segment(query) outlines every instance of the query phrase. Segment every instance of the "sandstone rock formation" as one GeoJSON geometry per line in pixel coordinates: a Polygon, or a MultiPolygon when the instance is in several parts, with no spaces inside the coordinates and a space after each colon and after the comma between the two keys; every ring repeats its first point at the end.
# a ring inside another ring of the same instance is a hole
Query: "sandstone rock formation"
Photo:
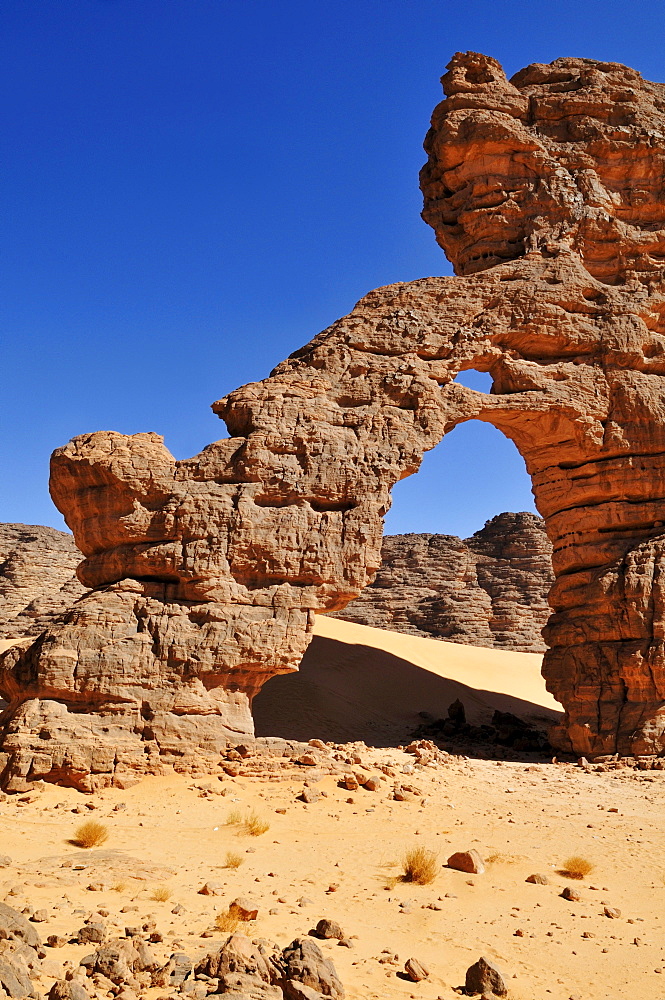
{"type": "Polygon", "coordinates": [[[76,576],[76,568],[82,557],[71,535],[49,527],[18,524],[0,524],[0,638],[11,638],[38,634],[46,628],[54,616],[70,607],[85,591],[76,576]]]}
{"type": "Polygon", "coordinates": [[[9,788],[38,777],[92,787],[114,781],[120,770],[150,768],[155,758],[214,751],[226,736],[251,733],[250,699],[269,676],[294,669],[307,645],[314,613],[340,610],[371,581],[380,564],[382,520],[394,482],[417,471],[422,455],[458,423],[472,418],[489,421],[514,441],[524,458],[553,549],[554,583],[544,670],[549,688],[566,707],[565,722],[555,740],[582,753],[660,751],[665,745],[665,392],[665,88],[618,64],[571,58],[525,68],[509,82],[496,60],[468,52],[455,56],[443,81],[446,99],[436,110],[426,144],[430,159],[422,174],[425,214],[461,277],[429,278],[373,290],[353,310],[276,368],[268,379],[240,388],[212,406],[231,434],[187,461],[175,461],[158,435],[103,432],[78,437],[53,455],[51,491],[85,556],[78,578],[94,590],[30,645],[9,649],[0,666],[0,693],[10,703],[2,718],[2,779],[9,788]],[[492,374],[491,394],[475,392],[452,380],[468,367],[492,374]]]}
{"type": "MultiPolygon", "coordinates": [[[[384,535],[381,554],[382,562],[374,582],[341,612],[332,613],[335,617],[415,635],[442,638],[473,645],[538,652],[546,649],[540,633],[550,613],[546,597],[553,581],[550,544],[541,518],[527,512],[498,514],[468,540],[441,534],[384,535]]],[[[0,524],[0,639],[39,635],[53,620],[86,592],[75,574],[82,556],[71,535],[48,527],[16,524],[0,524]]]]}
{"type": "Polygon", "coordinates": [[[373,583],[342,611],[333,613],[335,617],[367,625],[425,637],[433,637],[467,644],[529,652],[543,652],[545,647],[541,632],[551,612],[546,598],[553,581],[551,550],[542,519],[528,512],[498,514],[470,538],[462,540],[454,536],[439,534],[414,534],[383,536],[382,563],[373,583]]]}

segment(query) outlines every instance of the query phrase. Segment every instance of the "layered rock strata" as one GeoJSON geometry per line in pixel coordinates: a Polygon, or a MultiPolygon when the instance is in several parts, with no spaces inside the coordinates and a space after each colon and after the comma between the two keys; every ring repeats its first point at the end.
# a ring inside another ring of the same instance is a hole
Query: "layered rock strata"
{"type": "Polygon", "coordinates": [[[433,637],[465,644],[540,653],[546,649],[541,632],[551,612],[546,598],[553,581],[551,550],[542,519],[528,512],[499,514],[467,540],[441,534],[413,534],[385,536],[382,545],[382,563],[373,583],[343,610],[332,616],[366,625],[424,637],[433,637]]]}
{"type": "Polygon", "coordinates": [[[46,526],[0,523],[0,638],[12,638],[40,634],[55,616],[70,607],[85,591],[76,576],[76,568],[82,557],[71,535],[46,526]]]}
{"type": "Polygon", "coordinates": [[[51,492],[85,557],[78,578],[93,590],[35,641],[7,651],[0,667],[0,692],[10,704],[2,717],[2,779],[7,786],[36,778],[80,782],[81,769],[99,785],[111,781],[124,753],[140,758],[187,753],[251,731],[250,700],[269,676],[296,668],[309,639],[314,614],[340,610],[366,586],[380,566],[382,521],[394,483],[418,470],[422,455],[462,420],[487,420],[512,439],[523,456],[553,549],[554,574],[544,670],[549,688],[567,710],[557,743],[584,753],[660,751],[665,745],[665,413],[665,88],[618,64],[572,59],[532,65],[508,81],[496,60],[470,53],[455,56],[443,81],[446,99],[434,113],[422,181],[426,216],[461,277],[430,278],[371,291],[353,310],[276,368],[268,379],[241,388],[212,405],[231,435],[186,461],[175,461],[158,435],[103,432],[80,436],[53,454],[51,492]],[[479,393],[453,381],[459,371],[471,368],[492,374],[492,393],[479,393]]]}
{"type": "MultiPolygon", "coordinates": [[[[441,534],[384,535],[381,555],[382,563],[374,582],[343,610],[332,615],[362,624],[428,637],[436,637],[468,644],[533,652],[545,651],[541,630],[550,614],[546,596],[552,583],[551,548],[541,517],[525,512],[498,514],[468,540],[441,534]]],[[[53,620],[87,592],[76,576],[76,568],[82,557],[71,535],[48,527],[17,524],[0,524],[0,639],[39,635],[53,620]]]]}

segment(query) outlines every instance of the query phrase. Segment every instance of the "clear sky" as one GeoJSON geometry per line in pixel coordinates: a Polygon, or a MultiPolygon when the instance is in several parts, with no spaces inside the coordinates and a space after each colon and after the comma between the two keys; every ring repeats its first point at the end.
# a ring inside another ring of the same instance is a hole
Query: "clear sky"
{"type": "MultiPolygon", "coordinates": [[[[528,63],[569,55],[625,62],[650,79],[665,80],[665,0],[325,0],[0,0],[0,75],[3,93],[1,337],[0,520],[64,526],[47,493],[49,453],[75,435],[93,430],[158,431],[177,457],[187,457],[226,432],[208,404],[237,386],[258,379],[376,286],[452,271],[419,215],[418,171],[423,161],[422,143],[432,109],[441,98],[440,77],[455,50],[476,49],[500,59],[509,75],[528,63]]],[[[459,427],[426,457],[420,474],[397,485],[387,531],[443,531],[467,536],[499,511],[533,509],[528,478],[514,446],[488,425],[472,422],[459,427]]]]}

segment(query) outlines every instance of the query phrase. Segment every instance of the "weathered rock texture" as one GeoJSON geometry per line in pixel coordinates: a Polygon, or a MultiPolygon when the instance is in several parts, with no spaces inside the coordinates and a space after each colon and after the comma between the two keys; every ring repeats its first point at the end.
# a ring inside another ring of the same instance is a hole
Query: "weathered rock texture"
{"type": "MultiPolygon", "coordinates": [[[[374,582],[341,612],[333,613],[334,617],[420,636],[442,638],[466,644],[538,652],[546,649],[540,633],[550,613],[546,597],[553,580],[550,545],[541,517],[526,512],[498,514],[468,540],[441,534],[384,535],[381,554],[382,562],[374,582]]],[[[0,639],[39,635],[53,620],[87,592],[75,574],[82,556],[71,535],[48,527],[16,524],[0,524],[0,639]]]]}
{"type": "Polygon", "coordinates": [[[85,591],[76,576],[76,568],[82,557],[71,535],[45,526],[0,523],[0,638],[37,635],[47,627],[55,616],[70,607],[85,591]]]}
{"type": "Polygon", "coordinates": [[[470,538],[463,540],[455,536],[439,534],[413,534],[385,536],[382,545],[382,563],[373,583],[342,611],[333,613],[335,617],[367,625],[425,637],[433,637],[466,644],[541,653],[545,648],[541,632],[550,614],[547,595],[553,582],[551,548],[542,519],[528,512],[498,514],[470,538]]]}
{"type": "Polygon", "coordinates": [[[148,768],[156,757],[214,750],[226,736],[251,733],[250,699],[269,676],[295,668],[307,644],[314,613],[340,610],[370,582],[380,563],[382,521],[394,482],[417,471],[422,455],[458,423],[472,418],[489,421],[514,441],[524,458],[553,549],[554,582],[544,670],[549,688],[566,707],[565,723],[554,737],[563,746],[588,753],[660,751],[665,745],[665,144],[665,88],[620,65],[571,58],[529,67],[508,81],[496,61],[474,53],[455,56],[443,81],[447,99],[437,109],[425,144],[430,157],[422,177],[426,216],[461,277],[424,279],[371,291],[353,310],[276,368],[267,380],[240,388],[212,406],[231,434],[188,461],[175,461],[158,435],[101,432],[76,438],[53,455],[51,491],[84,554],[79,580],[94,590],[32,644],[8,650],[1,664],[0,691],[10,705],[2,718],[3,782],[11,788],[33,777],[95,785],[111,782],[120,768],[148,768]],[[476,393],[452,380],[468,367],[492,373],[492,394],[476,393]]]}

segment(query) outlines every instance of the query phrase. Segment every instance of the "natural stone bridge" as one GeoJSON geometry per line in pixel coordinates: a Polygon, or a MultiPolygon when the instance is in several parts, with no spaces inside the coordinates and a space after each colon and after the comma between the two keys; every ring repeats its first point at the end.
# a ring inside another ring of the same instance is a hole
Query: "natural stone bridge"
{"type": "Polygon", "coordinates": [[[380,563],[382,521],[394,483],[418,470],[422,455],[461,421],[487,420],[513,440],[524,458],[553,548],[554,583],[544,668],[548,687],[567,709],[555,743],[584,754],[660,752],[665,746],[665,281],[665,88],[620,65],[572,58],[528,67],[508,82],[496,60],[470,53],[455,55],[443,82],[447,97],[434,112],[422,177],[425,216],[458,273],[373,290],[355,309],[285,361],[265,380],[237,390],[213,405],[231,434],[187,461],[175,461],[158,435],[101,432],[76,438],[53,454],[51,492],[86,557],[78,574],[93,589],[43,635],[9,650],[0,666],[0,693],[7,701],[0,768],[8,788],[35,777],[98,788],[130,770],[150,770],[157,760],[215,751],[228,738],[252,734],[251,699],[270,676],[295,669],[308,643],[315,613],[341,609],[371,580],[380,563]],[[468,368],[491,373],[492,394],[477,393],[452,380],[468,368]]]}

